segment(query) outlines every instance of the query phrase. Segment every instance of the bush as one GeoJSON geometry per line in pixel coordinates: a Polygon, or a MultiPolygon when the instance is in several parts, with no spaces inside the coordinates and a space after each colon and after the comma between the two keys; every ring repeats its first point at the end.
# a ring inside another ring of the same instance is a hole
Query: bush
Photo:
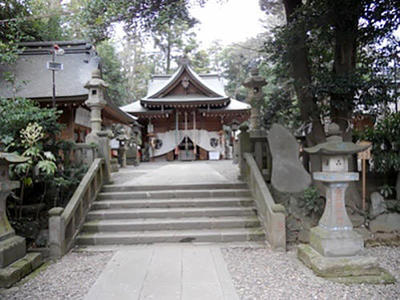
{"type": "Polygon", "coordinates": [[[56,135],[60,133],[62,125],[57,121],[62,112],[52,108],[40,108],[38,104],[31,100],[23,98],[17,98],[14,100],[4,98],[0,98],[0,149],[9,151],[10,152],[16,151],[22,153],[24,150],[21,137],[21,130],[25,129],[31,122],[31,124],[35,123],[41,126],[44,134],[42,142],[45,144],[52,141],[54,142],[56,135]]]}
{"type": "Polygon", "coordinates": [[[322,214],[324,210],[324,201],[322,197],[320,195],[318,190],[314,187],[309,187],[304,191],[303,195],[300,199],[300,207],[304,208],[307,216],[313,216],[320,217],[322,214]]]}

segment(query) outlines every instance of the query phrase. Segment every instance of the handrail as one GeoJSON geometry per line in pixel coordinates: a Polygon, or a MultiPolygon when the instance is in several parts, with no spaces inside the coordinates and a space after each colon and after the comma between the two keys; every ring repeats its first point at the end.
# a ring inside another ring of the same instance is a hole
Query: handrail
{"type": "Polygon", "coordinates": [[[244,179],[248,184],[257,207],[258,214],[262,220],[263,226],[266,232],[267,239],[273,249],[282,250],[286,250],[286,241],[285,208],[283,205],[275,203],[259,169],[254,158],[251,153],[243,153],[244,163],[244,179]]]}
{"type": "Polygon", "coordinates": [[[59,207],[52,208],[49,212],[49,233],[50,255],[53,257],[61,257],[73,246],[76,235],[78,234],[83,224],[86,215],[101,189],[105,181],[105,163],[103,158],[96,158],[93,162],[69,201],[65,208],[59,207]]]}

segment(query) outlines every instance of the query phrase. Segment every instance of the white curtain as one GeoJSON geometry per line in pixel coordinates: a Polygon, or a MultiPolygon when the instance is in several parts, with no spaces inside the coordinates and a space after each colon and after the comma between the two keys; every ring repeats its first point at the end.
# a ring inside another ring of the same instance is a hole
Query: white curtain
{"type": "Polygon", "coordinates": [[[176,131],[174,130],[162,133],[157,133],[155,138],[161,140],[161,147],[158,149],[154,149],[152,156],[159,156],[168,153],[174,149],[183,141],[186,136],[191,139],[194,144],[199,146],[205,150],[208,151],[223,153],[224,148],[220,140],[220,135],[216,132],[204,130],[199,130],[179,130],[176,137],[176,131]],[[218,143],[216,147],[211,146],[211,139],[215,139],[218,143]]]}

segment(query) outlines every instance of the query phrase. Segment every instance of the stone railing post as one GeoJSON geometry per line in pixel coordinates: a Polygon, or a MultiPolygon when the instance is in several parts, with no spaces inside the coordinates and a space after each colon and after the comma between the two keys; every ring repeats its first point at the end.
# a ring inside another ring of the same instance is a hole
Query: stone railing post
{"type": "Polygon", "coordinates": [[[62,215],[64,208],[60,207],[55,207],[49,210],[49,240],[50,256],[59,258],[64,255],[65,249],[65,225],[63,220],[62,215]]]}
{"type": "Polygon", "coordinates": [[[101,132],[97,132],[99,149],[99,156],[105,160],[105,167],[104,182],[106,183],[110,183],[112,182],[111,177],[111,157],[110,138],[112,137],[112,133],[109,131],[99,131],[101,132]]]}
{"type": "Polygon", "coordinates": [[[251,153],[252,151],[252,147],[250,139],[250,135],[248,131],[248,126],[243,124],[240,128],[239,141],[239,150],[238,148],[239,154],[239,168],[240,170],[239,179],[244,179],[245,175],[246,161],[245,163],[244,153],[251,153]]]}

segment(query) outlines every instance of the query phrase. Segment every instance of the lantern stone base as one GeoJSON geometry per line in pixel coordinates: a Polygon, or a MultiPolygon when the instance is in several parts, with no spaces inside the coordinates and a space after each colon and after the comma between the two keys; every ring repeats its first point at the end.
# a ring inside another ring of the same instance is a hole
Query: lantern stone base
{"type": "Polygon", "coordinates": [[[315,250],[309,245],[300,244],[297,249],[297,255],[299,259],[317,275],[331,281],[347,284],[361,283],[376,284],[390,284],[396,281],[394,277],[387,271],[379,266],[377,258],[372,257],[354,256],[332,257],[327,257],[323,256],[315,250]]]}
{"type": "Polygon", "coordinates": [[[7,288],[11,286],[30,273],[39,267],[42,263],[41,254],[39,253],[29,253],[4,268],[0,268],[0,288],[7,288]]]}
{"type": "Polygon", "coordinates": [[[4,240],[0,241],[0,268],[3,268],[7,266],[17,260],[23,257],[26,253],[26,246],[25,239],[19,236],[14,235],[14,236],[8,238],[4,240]]]}
{"type": "Polygon", "coordinates": [[[7,288],[22,278],[30,273],[42,264],[41,253],[30,253],[26,254],[26,245],[25,238],[15,235],[14,235],[1,241],[0,242],[0,287],[2,288],[6,287],[7,288]]]}
{"type": "Polygon", "coordinates": [[[325,229],[319,226],[310,229],[310,243],[313,248],[322,255],[328,257],[349,256],[353,256],[358,254],[362,251],[364,243],[363,238],[357,233],[351,229],[347,230],[341,230],[333,231],[325,229]]]}

